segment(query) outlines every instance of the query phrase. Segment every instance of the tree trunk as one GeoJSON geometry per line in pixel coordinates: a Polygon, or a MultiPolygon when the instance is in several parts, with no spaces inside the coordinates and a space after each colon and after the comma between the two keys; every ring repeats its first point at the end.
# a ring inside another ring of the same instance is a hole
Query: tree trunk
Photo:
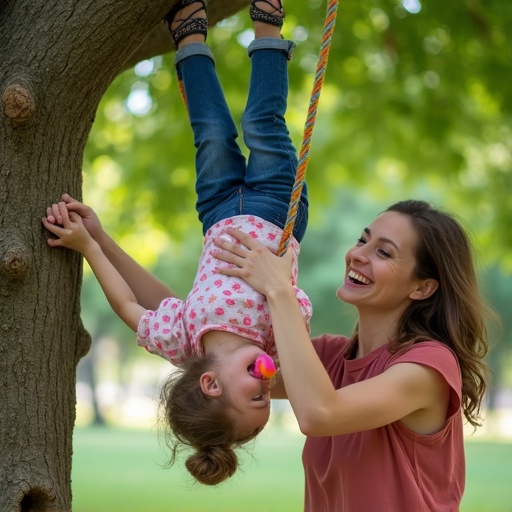
{"type": "MultiPolygon", "coordinates": [[[[77,362],[88,351],[90,340],[80,321],[81,259],[72,251],[50,250],[40,221],[47,205],[58,200],[64,191],[81,198],[81,172],[83,151],[100,99],[113,79],[135,55],[145,37],[155,28],[174,1],[158,0],[147,2],[52,0],[1,0],[0,5],[0,474],[0,511],[71,511],[71,471],[72,437],[75,414],[75,376],[77,362]]],[[[245,5],[248,1],[211,0],[210,9],[217,19],[245,5]]],[[[149,57],[160,52],[162,47],[152,46],[150,37],[148,47],[140,54],[149,57]]]]}

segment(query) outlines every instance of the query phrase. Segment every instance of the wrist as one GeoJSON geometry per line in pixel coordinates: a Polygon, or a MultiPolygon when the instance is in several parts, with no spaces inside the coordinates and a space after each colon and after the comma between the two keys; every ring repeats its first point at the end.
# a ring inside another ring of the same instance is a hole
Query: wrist
{"type": "Polygon", "coordinates": [[[84,246],[82,251],[80,251],[85,259],[89,262],[95,258],[95,255],[102,253],[102,250],[99,244],[95,239],[91,238],[90,238],[86,245],[84,246]]]}
{"type": "Polygon", "coordinates": [[[287,284],[280,287],[271,289],[266,295],[267,301],[270,307],[273,304],[281,304],[289,300],[295,303],[296,301],[296,297],[294,289],[291,284],[287,284]]]}
{"type": "Polygon", "coordinates": [[[109,235],[102,229],[100,229],[100,230],[93,238],[99,245],[99,246],[103,248],[105,246],[109,243],[110,239],[109,235]]]}

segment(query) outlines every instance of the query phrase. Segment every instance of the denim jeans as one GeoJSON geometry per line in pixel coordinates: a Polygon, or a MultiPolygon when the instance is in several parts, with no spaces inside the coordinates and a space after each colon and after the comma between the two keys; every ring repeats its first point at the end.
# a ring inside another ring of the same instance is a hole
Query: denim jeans
{"type": "MultiPolygon", "coordinates": [[[[183,83],[187,107],[194,136],[194,144],[196,148],[196,183],[197,201],[196,208],[205,233],[215,222],[237,215],[256,215],[282,228],[286,221],[298,163],[296,151],[291,141],[284,117],[287,106],[288,86],[288,60],[294,45],[289,41],[271,38],[253,40],[248,49],[252,67],[248,99],[242,119],[242,129],[245,143],[250,152],[247,162],[236,141],[238,133],[227,104],[216,73],[213,55],[206,45],[199,43],[192,43],[178,50],[176,56],[176,68],[179,80],[183,83]]],[[[293,232],[296,239],[300,242],[305,232],[308,219],[307,188],[304,184],[293,232]]]]}

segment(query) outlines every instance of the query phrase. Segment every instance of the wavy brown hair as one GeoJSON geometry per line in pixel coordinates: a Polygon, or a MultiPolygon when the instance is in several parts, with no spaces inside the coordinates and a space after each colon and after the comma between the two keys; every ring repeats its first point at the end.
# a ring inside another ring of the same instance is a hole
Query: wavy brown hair
{"type": "Polygon", "coordinates": [[[215,368],[216,362],[214,354],[209,354],[202,357],[194,356],[187,359],[182,367],[178,368],[169,375],[162,386],[160,394],[159,417],[165,441],[171,453],[167,466],[174,464],[177,455],[183,448],[191,448],[194,452],[186,460],[185,464],[188,470],[196,480],[205,485],[216,485],[232,476],[238,468],[238,458],[234,450],[256,437],[256,432],[249,436],[240,439],[237,434],[236,421],[230,413],[231,409],[227,392],[218,397],[210,397],[204,394],[200,386],[200,378],[202,374],[215,368]]]}
{"type": "MultiPolygon", "coordinates": [[[[468,422],[475,427],[480,425],[480,410],[487,386],[488,368],[484,362],[488,347],[486,319],[492,313],[482,299],[477,282],[472,245],[464,229],[454,216],[432,207],[427,202],[416,200],[404,200],[391,205],[385,212],[395,212],[408,216],[417,235],[415,276],[420,279],[434,278],[439,284],[438,289],[427,299],[413,301],[399,321],[396,338],[390,343],[390,352],[396,353],[416,343],[428,340],[440,341],[452,349],[458,359],[462,378],[462,411],[468,422]]],[[[351,344],[351,348],[357,340],[357,329],[351,344]]]]}

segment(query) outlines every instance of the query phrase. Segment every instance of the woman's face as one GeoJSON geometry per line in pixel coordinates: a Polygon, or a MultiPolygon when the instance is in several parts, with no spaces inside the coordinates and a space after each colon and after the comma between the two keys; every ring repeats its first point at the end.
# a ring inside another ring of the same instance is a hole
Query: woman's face
{"type": "Polygon", "coordinates": [[[416,263],[415,252],[417,241],[417,236],[409,216],[395,212],[385,212],[378,216],[370,226],[364,229],[355,246],[346,253],[346,269],[345,278],[336,295],[342,300],[357,307],[359,311],[369,310],[386,312],[393,311],[399,314],[406,310],[412,300],[410,296],[419,285],[420,281],[416,277],[414,271],[416,263]]]}

